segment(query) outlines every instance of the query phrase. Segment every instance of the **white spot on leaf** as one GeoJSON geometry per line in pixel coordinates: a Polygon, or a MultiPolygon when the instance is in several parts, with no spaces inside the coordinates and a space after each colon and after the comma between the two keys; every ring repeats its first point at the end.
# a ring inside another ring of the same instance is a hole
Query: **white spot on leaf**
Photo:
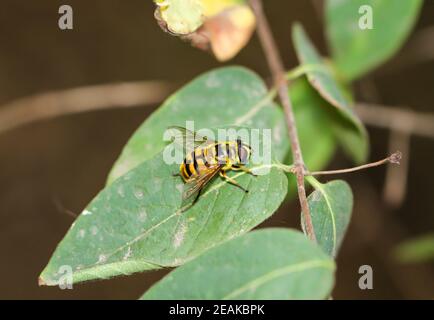
{"type": "Polygon", "coordinates": [[[130,256],[131,258],[132,252],[131,247],[128,247],[127,251],[123,257],[123,260],[127,260],[130,256]]]}
{"type": "Polygon", "coordinates": [[[143,199],[144,195],[143,191],[139,189],[135,189],[137,190],[134,190],[134,195],[137,199],[141,200],[139,199],[143,199]]]}
{"type": "Polygon", "coordinates": [[[86,216],[84,215],[90,215],[93,213],[90,211],[85,209],[82,213],[82,215],[86,216]]]}
{"type": "Polygon", "coordinates": [[[187,230],[187,227],[185,223],[182,223],[175,235],[174,238],[173,244],[175,248],[178,248],[182,243],[184,239],[185,234],[187,230]]]}
{"type": "Polygon", "coordinates": [[[96,263],[104,263],[107,259],[107,258],[104,254],[100,254],[102,255],[99,255],[98,262],[96,263]]]}

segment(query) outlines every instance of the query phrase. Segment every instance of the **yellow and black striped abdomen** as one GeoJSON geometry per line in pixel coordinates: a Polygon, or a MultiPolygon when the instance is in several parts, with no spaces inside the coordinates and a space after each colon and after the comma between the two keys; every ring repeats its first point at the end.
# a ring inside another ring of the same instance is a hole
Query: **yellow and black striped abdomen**
{"type": "Polygon", "coordinates": [[[211,170],[215,170],[217,166],[229,168],[233,166],[238,166],[246,163],[248,158],[250,155],[250,147],[244,145],[239,141],[214,142],[207,145],[199,147],[185,157],[184,161],[180,167],[180,173],[184,180],[187,181],[202,176],[211,170]]]}
{"type": "Polygon", "coordinates": [[[198,147],[192,152],[186,156],[183,162],[180,167],[180,171],[182,178],[183,176],[184,181],[188,181],[196,178],[204,174],[209,170],[215,168],[215,164],[213,164],[212,158],[209,157],[208,149],[205,147],[198,147]]]}

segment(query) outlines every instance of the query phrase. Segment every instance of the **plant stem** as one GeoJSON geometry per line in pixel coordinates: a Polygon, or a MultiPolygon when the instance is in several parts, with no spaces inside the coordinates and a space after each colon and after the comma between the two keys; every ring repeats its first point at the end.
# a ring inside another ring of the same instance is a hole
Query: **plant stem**
{"type": "Polygon", "coordinates": [[[306,176],[306,179],[313,188],[317,190],[321,188],[322,183],[317,180],[317,179],[312,176],[306,176]]]}
{"type": "Polygon", "coordinates": [[[408,107],[395,107],[376,104],[359,103],[355,105],[355,111],[366,124],[382,128],[390,129],[396,131],[429,138],[434,139],[434,115],[431,113],[421,113],[415,112],[408,107]]]}
{"type": "Polygon", "coordinates": [[[277,90],[280,99],[283,107],[291,144],[291,148],[294,161],[294,170],[296,175],[298,195],[302,211],[306,226],[306,233],[311,240],[316,241],[315,235],[305,190],[304,179],[305,166],[298,137],[295,119],[289,94],[287,81],[283,64],[272,34],[266,17],[263,10],[261,0],[250,0],[250,4],[254,12],[257,19],[257,32],[273,77],[277,90]]]}
{"type": "Polygon", "coordinates": [[[352,168],[335,170],[323,171],[309,172],[305,173],[306,176],[310,176],[327,175],[339,174],[353,172],[378,166],[388,163],[399,164],[402,157],[402,154],[399,150],[388,157],[384,159],[374,162],[355,167],[352,168]]]}
{"type": "MultiPolygon", "coordinates": [[[[402,158],[402,154],[400,151],[396,151],[388,157],[384,159],[374,162],[355,167],[343,169],[322,171],[308,172],[304,172],[305,179],[309,182],[312,181],[313,176],[324,175],[328,175],[348,173],[379,166],[385,164],[390,163],[395,164],[399,164],[402,158]]],[[[288,173],[296,174],[296,169],[295,165],[286,165],[278,162],[278,167],[284,171],[288,173]]]]}
{"type": "Polygon", "coordinates": [[[44,93],[18,99],[0,106],[0,134],[26,124],[41,120],[44,120],[75,113],[100,110],[114,108],[127,108],[149,104],[157,104],[167,97],[177,86],[163,81],[140,81],[136,82],[117,83],[79,87],[74,88],[44,93]]]}
{"type": "Polygon", "coordinates": [[[302,64],[289,71],[288,70],[286,74],[286,78],[289,82],[290,81],[294,80],[306,74],[310,71],[325,72],[325,68],[323,65],[313,64],[302,64]]]}

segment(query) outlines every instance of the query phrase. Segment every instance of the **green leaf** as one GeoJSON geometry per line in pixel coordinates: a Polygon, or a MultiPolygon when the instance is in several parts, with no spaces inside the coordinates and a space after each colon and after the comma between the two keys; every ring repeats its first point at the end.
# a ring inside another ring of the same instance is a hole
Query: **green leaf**
{"type": "Polygon", "coordinates": [[[368,157],[370,148],[369,143],[369,137],[367,131],[363,126],[363,132],[355,130],[353,125],[338,115],[336,114],[331,114],[332,119],[332,129],[336,138],[343,150],[356,164],[360,164],[365,163],[368,157]]]}
{"type": "Polygon", "coordinates": [[[283,112],[273,101],[273,96],[268,94],[265,84],[257,75],[242,67],[227,67],[208,72],[200,76],[168,98],[159,109],[152,114],[136,131],[127,143],[109,175],[108,183],[110,183],[144,161],[150,158],[163,149],[165,145],[162,136],[167,127],[174,125],[186,126],[186,120],[194,121],[195,129],[218,127],[233,125],[241,126],[245,125],[252,128],[264,129],[268,128],[272,129],[272,141],[277,160],[282,161],[289,148],[283,112]]]}
{"type": "MultiPolygon", "coordinates": [[[[337,180],[322,184],[312,177],[307,177],[307,179],[316,190],[308,196],[308,202],[311,214],[312,222],[318,243],[326,253],[334,257],[337,255],[340,246],[342,242],[350,220],[353,206],[353,197],[351,189],[345,181],[337,180]]],[[[305,222],[302,214],[301,216],[303,230],[305,230],[305,222]]]]}
{"type": "Polygon", "coordinates": [[[326,33],[332,52],[334,61],[341,75],[347,80],[353,80],[362,76],[383,63],[395,54],[402,46],[414,26],[423,3],[422,0],[391,1],[387,0],[326,0],[326,33]],[[366,6],[372,7],[373,21],[373,28],[364,30],[359,27],[359,20],[364,17],[365,11],[358,12],[366,6]]]}
{"type": "Polygon", "coordinates": [[[408,240],[400,244],[395,250],[394,254],[399,261],[405,263],[414,263],[430,261],[434,261],[434,234],[429,234],[417,238],[408,240]]]}
{"type": "Polygon", "coordinates": [[[161,152],[153,158],[144,162],[108,186],[95,197],[73,224],[64,238],[60,243],[40,277],[40,283],[50,285],[56,285],[62,275],[59,271],[64,264],[72,268],[74,282],[104,278],[163,267],[170,267],[182,264],[218,244],[248,231],[256,226],[272,215],[279,207],[287,192],[287,177],[276,165],[259,163],[252,165],[254,170],[270,169],[269,173],[255,177],[244,172],[228,173],[250,191],[246,193],[216,177],[206,188],[195,205],[186,211],[181,210],[183,183],[181,177],[174,177],[172,173],[179,172],[179,164],[167,165],[161,152]]]}
{"type": "Polygon", "coordinates": [[[332,73],[328,66],[324,63],[322,58],[315,48],[301,25],[297,23],[293,25],[292,33],[293,41],[298,59],[301,65],[314,65],[319,67],[307,69],[307,77],[312,86],[319,92],[321,96],[334,106],[342,111],[346,115],[355,122],[361,122],[356,116],[350,106],[350,103],[346,100],[334,78],[332,73]]]}
{"type": "Polygon", "coordinates": [[[328,297],[334,281],[334,262],[300,232],[288,229],[262,229],[237,238],[216,247],[187,264],[180,267],[173,271],[150,289],[143,295],[141,299],[279,299],[323,299],[328,297]]]}
{"type": "Polygon", "coordinates": [[[356,163],[360,163],[366,160],[368,153],[368,140],[367,131],[355,113],[350,102],[346,97],[329,66],[325,63],[300,24],[293,25],[293,41],[299,61],[303,65],[317,66],[317,68],[309,68],[306,74],[310,83],[326,101],[337,109],[338,114],[334,115],[334,122],[333,126],[336,136],[342,145],[345,151],[352,156],[356,163]]]}

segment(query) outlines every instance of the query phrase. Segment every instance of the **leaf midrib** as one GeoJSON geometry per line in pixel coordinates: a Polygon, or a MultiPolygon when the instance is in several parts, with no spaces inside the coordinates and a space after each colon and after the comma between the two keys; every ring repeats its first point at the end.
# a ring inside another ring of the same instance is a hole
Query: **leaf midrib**
{"type": "MultiPolygon", "coordinates": [[[[180,214],[183,210],[187,209],[189,205],[186,205],[175,212],[161,221],[141,233],[136,237],[125,244],[117,248],[113,251],[105,255],[107,261],[114,255],[120,251],[134,244],[139,241],[152,231],[164,224],[176,216],[180,214]]],[[[201,196],[202,199],[208,196],[212,192],[219,189],[228,183],[223,181],[211,188],[201,196]]],[[[280,168],[278,164],[272,163],[273,164],[261,165],[252,168],[252,170],[267,168],[274,168],[272,167],[280,168]]],[[[88,270],[86,269],[91,269],[99,265],[106,265],[98,262],[85,268],[81,269],[81,271],[88,270]]],[[[246,172],[240,172],[233,176],[234,179],[238,177],[246,174],[246,172]]]]}
{"type": "Polygon", "coordinates": [[[291,265],[271,271],[260,276],[255,279],[248,282],[244,285],[234,290],[228,294],[223,297],[222,300],[228,300],[240,295],[245,292],[253,288],[256,288],[268,282],[280,277],[285,276],[292,273],[303,271],[310,269],[317,268],[334,269],[334,264],[327,260],[321,260],[317,259],[315,260],[305,261],[297,264],[291,265]]]}
{"type": "Polygon", "coordinates": [[[263,98],[258,101],[253,107],[249,108],[249,111],[245,114],[235,119],[234,125],[240,125],[245,123],[249,120],[253,118],[256,114],[273,101],[276,92],[273,90],[269,90],[263,98]]]}
{"type": "Polygon", "coordinates": [[[336,250],[337,237],[336,232],[336,223],[334,214],[335,214],[333,210],[327,194],[324,189],[320,183],[315,183],[314,185],[315,189],[321,193],[323,195],[331,217],[333,234],[333,243],[332,254],[334,257],[336,250]]]}

